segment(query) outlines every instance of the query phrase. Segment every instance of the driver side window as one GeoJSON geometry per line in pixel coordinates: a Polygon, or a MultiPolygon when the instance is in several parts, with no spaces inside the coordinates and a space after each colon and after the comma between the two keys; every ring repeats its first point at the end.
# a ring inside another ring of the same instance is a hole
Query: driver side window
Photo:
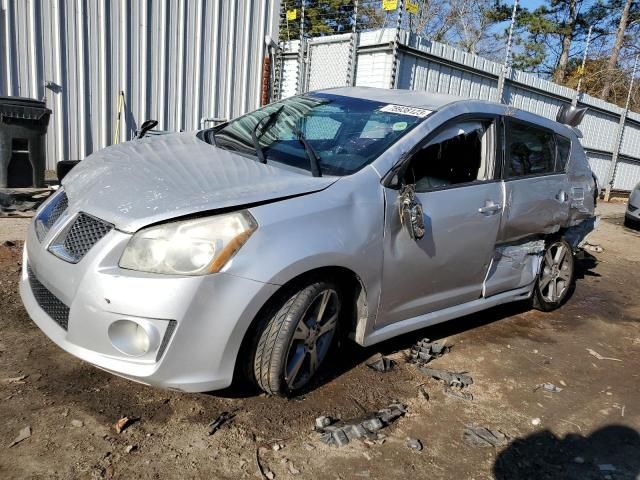
{"type": "Polygon", "coordinates": [[[405,184],[415,184],[416,192],[423,192],[435,189],[445,188],[453,185],[474,183],[492,179],[494,165],[493,128],[494,122],[486,120],[479,121],[464,121],[453,123],[447,126],[438,133],[418,151],[412,157],[405,174],[405,184]]]}

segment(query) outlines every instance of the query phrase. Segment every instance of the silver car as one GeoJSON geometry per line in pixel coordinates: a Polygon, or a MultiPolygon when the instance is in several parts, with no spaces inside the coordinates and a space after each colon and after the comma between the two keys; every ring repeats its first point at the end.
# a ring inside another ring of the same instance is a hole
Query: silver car
{"type": "Polygon", "coordinates": [[[626,211],[625,216],[624,222],[625,226],[633,228],[640,228],[640,182],[635,187],[630,194],[626,211]]]}
{"type": "Polygon", "coordinates": [[[91,155],[67,175],[60,190],[41,207],[27,233],[20,290],[27,311],[44,333],[66,351],[102,369],[141,383],[185,391],[208,391],[228,387],[236,377],[246,376],[266,392],[289,394],[307,386],[325,359],[339,351],[331,348],[340,334],[363,346],[508,302],[530,299],[535,307],[548,311],[563,304],[574,278],[574,250],[592,225],[594,180],[574,128],[504,105],[419,92],[365,88],[338,88],[301,95],[269,105],[210,130],[144,138],[113,146],[91,155]]]}

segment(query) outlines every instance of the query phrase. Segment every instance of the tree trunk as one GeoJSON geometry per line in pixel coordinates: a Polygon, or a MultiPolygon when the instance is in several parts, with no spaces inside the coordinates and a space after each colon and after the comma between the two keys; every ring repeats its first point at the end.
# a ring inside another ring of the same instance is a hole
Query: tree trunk
{"type": "Polygon", "coordinates": [[[557,83],[561,83],[564,81],[569,60],[570,49],[573,38],[576,25],[577,15],[577,0],[569,0],[569,18],[566,27],[567,31],[562,41],[562,48],[558,63],[553,76],[553,80],[557,83]]]}
{"type": "Polygon", "coordinates": [[[632,0],[626,0],[617,30],[616,37],[613,49],[607,63],[605,74],[605,79],[602,91],[600,97],[604,100],[608,99],[612,87],[613,79],[613,74],[617,64],[621,48],[623,44],[625,32],[628,24],[630,8],[631,8],[632,0]]]}

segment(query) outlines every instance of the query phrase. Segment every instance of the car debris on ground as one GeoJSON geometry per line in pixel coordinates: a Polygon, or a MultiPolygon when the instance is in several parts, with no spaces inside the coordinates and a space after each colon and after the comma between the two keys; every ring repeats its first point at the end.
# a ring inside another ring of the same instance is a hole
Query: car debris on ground
{"type": "Polygon", "coordinates": [[[472,384],[473,384],[473,378],[465,372],[455,373],[442,369],[438,369],[426,367],[419,367],[418,370],[425,375],[442,381],[447,385],[451,387],[456,387],[463,388],[472,384]]]}
{"type": "Polygon", "coordinates": [[[586,348],[587,352],[599,360],[605,360],[616,361],[621,362],[622,360],[616,358],[603,356],[594,350],[590,348],[586,348]]]}
{"type": "Polygon", "coordinates": [[[463,431],[463,440],[470,446],[476,448],[482,448],[503,446],[509,443],[508,437],[503,433],[497,430],[493,430],[483,427],[471,425],[467,425],[463,431]]]}
{"type": "Polygon", "coordinates": [[[32,434],[31,427],[29,426],[25,426],[27,427],[22,428],[19,433],[17,437],[14,439],[12,443],[8,445],[8,448],[10,448],[29,438],[32,434]]]}
{"type": "Polygon", "coordinates": [[[114,428],[119,435],[121,433],[134,423],[138,421],[139,419],[140,418],[133,417],[123,416],[114,424],[114,428]]]}
{"type": "Polygon", "coordinates": [[[21,376],[6,378],[2,380],[2,383],[9,384],[25,384],[24,380],[29,376],[27,375],[19,375],[21,376]]]}
{"type": "Polygon", "coordinates": [[[419,439],[409,438],[407,440],[407,447],[418,452],[422,451],[423,449],[423,445],[422,443],[419,439]]]}
{"type": "Polygon", "coordinates": [[[444,343],[431,342],[428,338],[424,338],[416,343],[411,349],[409,361],[418,365],[425,365],[434,359],[442,356],[450,351],[451,346],[448,346],[444,343]]]}
{"type": "Polygon", "coordinates": [[[325,416],[316,418],[316,431],[321,433],[320,440],[325,444],[341,447],[356,439],[362,439],[375,440],[379,438],[378,431],[386,427],[402,416],[406,415],[406,406],[398,402],[394,402],[387,407],[367,415],[355,419],[344,421],[335,420],[325,416]],[[330,419],[328,426],[325,419],[330,419]],[[325,425],[319,428],[318,425],[325,425]]]}
{"type": "Polygon", "coordinates": [[[533,392],[537,391],[541,389],[546,392],[553,393],[558,393],[560,392],[564,389],[551,383],[546,382],[546,383],[536,385],[533,392]]]}
{"type": "Polygon", "coordinates": [[[208,435],[213,435],[221,426],[227,422],[232,420],[235,416],[235,414],[231,412],[227,412],[225,411],[220,414],[217,418],[208,424],[208,435]]]}
{"type": "Polygon", "coordinates": [[[365,364],[370,368],[379,372],[383,373],[388,372],[393,370],[397,364],[397,362],[389,358],[379,354],[375,359],[365,364]]]}
{"type": "Polygon", "coordinates": [[[472,401],[474,396],[469,392],[463,390],[474,382],[472,377],[465,372],[456,373],[442,369],[438,369],[422,366],[418,366],[418,370],[425,375],[440,380],[444,382],[443,392],[449,397],[472,401]]]}

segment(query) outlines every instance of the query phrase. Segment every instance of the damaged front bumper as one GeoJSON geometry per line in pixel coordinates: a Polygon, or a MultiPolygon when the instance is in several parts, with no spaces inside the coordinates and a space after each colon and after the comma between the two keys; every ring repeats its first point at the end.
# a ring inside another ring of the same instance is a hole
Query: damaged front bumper
{"type": "Polygon", "coordinates": [[[20,288],[22,299],[29,315],[45,334],[64,350],[102,369],[141,383],[186,391],[207,391],[228,387],[232,382],[236,359],[244,333],[263,304],[277,290],[276,286],[221,273],[197,277],[187,277],[141,273],[118,268],[117,261],[130,235],[113,230],[77,264],[70,264],[56,257],[41,246],[31,225],[25,247],[20,288]],[[117,327],[121,325],[139,325],[147,334],[142,343],[148,348],[141,354],[126,353],[130,334],[135,336],[137,332],[117,327]]]}

